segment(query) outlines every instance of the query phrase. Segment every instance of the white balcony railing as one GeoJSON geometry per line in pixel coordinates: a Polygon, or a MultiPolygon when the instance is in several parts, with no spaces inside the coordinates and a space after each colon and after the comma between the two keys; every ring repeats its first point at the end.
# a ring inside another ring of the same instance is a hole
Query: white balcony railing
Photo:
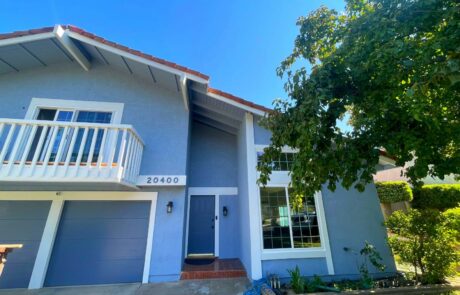
{"type": "Polygon", "coordinates": [[[35,182],[100,182],[119,183],[134,186],[139,173],[144,143],[131,125],[122,125],[49,121],[35,120],[0,119],[0,181],[35,182]]]}

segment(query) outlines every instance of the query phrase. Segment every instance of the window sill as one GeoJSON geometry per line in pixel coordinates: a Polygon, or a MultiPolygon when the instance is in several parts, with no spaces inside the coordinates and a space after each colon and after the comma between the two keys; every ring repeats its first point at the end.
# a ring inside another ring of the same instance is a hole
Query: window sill
{"type": "Polygon", "coordinates": [[[261,260],[269,260],[286,259],[309,258],[326,258],[326,250],[322,248],[306,248],[304,249],[281,249],[267,250],[263,250],[261,254],[261,260]]]}

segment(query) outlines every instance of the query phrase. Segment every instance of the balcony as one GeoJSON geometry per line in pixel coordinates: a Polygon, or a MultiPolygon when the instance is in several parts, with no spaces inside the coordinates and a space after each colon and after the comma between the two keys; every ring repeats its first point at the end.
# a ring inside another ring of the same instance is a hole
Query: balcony
{"type": "Polygon", "coordinates": [[[100,188],[118,186],[126,188],[135,188],[140,169],[144,143],[140,137],[131,125],[122,125],[34,120],[0,119],[0,187],[6,188],[11,185],[35,188],[40,185],[46,189],[55,189],[55,187],[75,187],[86,183],[86,188],[100,188]]]}

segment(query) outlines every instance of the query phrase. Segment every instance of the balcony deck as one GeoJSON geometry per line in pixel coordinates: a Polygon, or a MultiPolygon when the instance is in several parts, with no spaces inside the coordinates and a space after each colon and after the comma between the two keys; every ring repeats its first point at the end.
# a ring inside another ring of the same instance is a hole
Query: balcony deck
{"type": "Polygon", "coordinates": [[[134,189],[139,174],[144,144],[140,137],[131,125],[123,125],[32,120],[0,119],[0,186],[22,186],[29,187],[41,183],[43,187],[54,189],[56,184],[74,184],[97,184],[102,188],[110,184],[134,189]]]}

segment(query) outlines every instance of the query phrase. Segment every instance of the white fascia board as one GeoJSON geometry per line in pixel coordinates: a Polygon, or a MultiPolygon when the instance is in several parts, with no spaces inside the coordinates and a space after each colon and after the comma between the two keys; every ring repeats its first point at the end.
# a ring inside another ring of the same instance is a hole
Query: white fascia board
{"type": "Polygon", "coordinates": [[[115,54],[119,55],[137,62],[145,64],[178,76],[184,76],[188,79],[195,81],[199,83],[207,84],[209,81],[201,77],[175,69],[159,63],[149,60],[117,48],[102,43],[81,35],[77,33],[67,30],[68,36],[72,38],[88,44],[97,47],[115,54]]]}
{"type": "Polygon", "coordinates": [[[3,39],[5,40],[0,40],[0,47],[11,45],[17,45],[15,44],[25,43],[29,42],[42,40],[47,39],[51,39],[55,37],[55,36],[54,32],[48,32],[46,33],[42,33],[31,35],[22,36],[13,38],[3,39]]]}
{"type": "Polygon", "coordinates": [[[91,63],[90,62],[81,51],[73,42],[69,37],[68,35],[68,31],[65,30],[62,26],[58,25],[54,27],[53,33],[55,34],[56,38],[58,41],[72,56],[82,67],[85,71],[89,71],[91,67],[91,63]]]}
{"type": "Polygon", "coordinates": [[[182,73],[180,80],[180,84],[181,92],[184,103],[184,104],[186,111],[189,111],[189,99],[187,83],[187,76],[183,74],[182,73]]]}
{"type": "Polygon", "coordinates": [[[218,100],[234,106],[259,116],[265,116],[266,114],[266,112],[249,106],[243,104],[227,98],[223,96],[213,93],[207,92],[206,95],[210,95],[209,96],[218,100]]]}

